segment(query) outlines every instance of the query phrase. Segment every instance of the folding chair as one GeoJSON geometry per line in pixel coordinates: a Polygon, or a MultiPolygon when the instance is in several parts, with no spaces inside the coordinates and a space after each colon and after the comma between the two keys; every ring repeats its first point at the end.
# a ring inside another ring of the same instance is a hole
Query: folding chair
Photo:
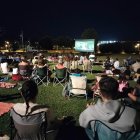
{"type": "Polygon", "coordinates": [[[55,71],[54,75],[53,86],[60,85],[63,87],[65,86],[67,79],[67,68],[59,69],[56,68],[55,71]],[[64,86],[63,84],[64,82],[64,86]]]}
{"type": "Polygon", "coordinates": [[[16,111],[12,108],[10,113],[11,115],[11,122],[13,122],[11,126],[12,127],[11,130],[11,140],[15,139],[16,140],[20,139],[24,140],[22,139],[31,140],[37,140],[41,139],[42,140],[46,140],[46,136],[47,122],[46,112],[44,111],[39,113],[27,115],[25,116],[26,115],[21,115],[15,112],[16,111]],[[16,128],[14,129],[13,129],[14,128],[16,128]]]}
{"type": "Polygon", "coordinates": [[[63,94],[66,93],[69,97],[72,96],[81,96],[81,95],[86,97],[86,101],[87,99],[87,90],[86,92],[87,84],[87,77],[84,75],[80,75],[82,74],[78,75],[80,74],[73,74],[69,76],[69,82],[67,83],[67,87],[65,86],[63,90],[63,94]],[[68,90],[69,91],[64,91],[64,90],[68,90]]]}
{"type": "Polygon", "coordinates": [[[47,67],[43,67],[41,68],[37,67],[34,71],[33,74],[33,78],[37,84],[38,85],[42,83],[45,87],[46,86],[50,83],[49,78],[48,71],[49,71],[47,67]],[[46,82],[46,83],[45,84],[45,82],[46,82]]]}
{"type": "MultiPolygon", "coordinates": [[[[113,129],[111,128],[106,124],[98,120],[94,120],[90,122],[90,127],[88,128],[86,128],[86,132],[90,139],[93,140],[139,140],[140,138],[140,130],[136,130],[138,131],[134,130],[125,132],[121,132],[113,129]]],[[[111,123],[110,125],[112,125],[111,123]]]]}

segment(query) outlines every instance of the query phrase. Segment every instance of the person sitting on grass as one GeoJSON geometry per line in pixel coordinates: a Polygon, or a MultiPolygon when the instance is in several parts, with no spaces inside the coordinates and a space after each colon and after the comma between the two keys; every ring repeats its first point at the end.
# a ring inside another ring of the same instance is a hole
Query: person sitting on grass
{"type": "Polygon", "coordinates": [[[129,98],[134,102],[138,103],[139,105],[140,103],[140,76],[137,81],[137,84],[132,93],[128,93],[129,98]]]}
{"type": "MultiPolygon", "coordinates": [[[[116,130],[120,132],[126,132],[137,129],[140,124],[137,124],[136,115],[136,110],[127,106],[126,106],[119,100],[115,100],[116,96],[117,96],[119,84],[117,80],[112,77],[103,77],[99,82],[99,87],[101,99],[98,100],[96,104],[87,106],[87,108],[80,114],[79,119],[79,125],[86,129],[87,134],[91,140],[94,140],[94,130],[91,130],[90,123],[90,122],[94,120],[98,120],[104,123],[109,127],[114,130],[116,130]]],[[[94,121],[92,124],[94,125],[94,121]]]]}

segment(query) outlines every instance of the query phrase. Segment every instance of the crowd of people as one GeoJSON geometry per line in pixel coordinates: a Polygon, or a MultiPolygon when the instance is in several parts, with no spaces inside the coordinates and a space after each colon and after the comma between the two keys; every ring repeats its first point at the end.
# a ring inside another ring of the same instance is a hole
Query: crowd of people
{"type": "MultiPolygon", "coordinates": [[[[98,120],[102,122],[112,129],[119,132],[123,133],[140,129],[140,117],[138,112],[140,109],[140,60],[139,58],[135,61],[133,63],[121,66],[120,62],[117,57],[114,62],[113,58],[107,57],[103,64],[103,69],[104,69],[100,75],[96,75],[96,81],[91,88],[93,100],[97,94],[99,99],[90,104],[87,104],[85,110],[79,114],[79,121],[80,129],[83,134],[82,136],[86,139],[95,140],[95,130],[91,129],[91,121],[93,126],[95,125],[92,121],[98,120]],[[136,81],[136,86],[132,88],[129,84],[129,80],[133,80],[136,81]]],[[[36,82],[32,79],[34,70],[41,68],[45,69],[44,71],[50,70],[50,75],[53,74],[47,61],[51,60],[47,58],[41,53],[36,54],[31,58],[27,59],[25,55],[21,55],[10,56],[10,63],[13,67],[9,67],[8,57],[3,54],[0,59],[1,65],[1,71],[4,75],[9,73],[15,81],[15,76],[19,80],[25,80],[21,87],[20,92],[24,102],[14,104],[11,110],[11,116],[14,120],[18,120],[18,123],[24,123],[19,118],[19,116],[23,116],[28,119],[29,115],[34,115],[42,112],[46,112],[47,116],[47,129],[57,129],[58,131],[54,138],[59,140],[58,135],[60,135],[59,129],[61,130],[66,118],[58,118],[53,114],[53,110],[47,105],[40,105],[36,103],[36,99],[38,94],[38,86],[36,82]],[[20,115],[18,116],[14,114],[20,115]]],[[[95,56],[82,56],[80,57],[75,55],[74,57],[62,56],[58,56],[56,65],[53,68],[53,70],[67,68],[68,72],[70,73],[80,68],[79,67],[81,64],[83,72],[91,70],[94,64],[92,63],[96,61],[95,56]]],[[[28,131],[29,134],[21,137],[17,129],[17,134],[14,139],[27,139],[34,140],[39,138],[43,139],[41,133],[32,135],[32,137],[29,133],[32,131],[28,131]]],[[[71,138],[71,133],[68,129],[67,135],[71,138]]],[[[37,121],[33,123],[38,123],[39,120],[35,120],[37,121]]],[[[72,120],[70,119],[68,123],[72,120]]]]}

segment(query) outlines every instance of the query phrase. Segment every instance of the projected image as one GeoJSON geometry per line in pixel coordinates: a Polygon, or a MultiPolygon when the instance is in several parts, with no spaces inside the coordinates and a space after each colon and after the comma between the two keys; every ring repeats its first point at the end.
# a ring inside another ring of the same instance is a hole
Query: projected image
{"type": "Polygon", "coordinates": [[[82,39],[78,40],[75,40],[75,47],[74,47],[76,51],[83,52],[94,52],[94,44],[95,40],[93,39],[82,39]]]}

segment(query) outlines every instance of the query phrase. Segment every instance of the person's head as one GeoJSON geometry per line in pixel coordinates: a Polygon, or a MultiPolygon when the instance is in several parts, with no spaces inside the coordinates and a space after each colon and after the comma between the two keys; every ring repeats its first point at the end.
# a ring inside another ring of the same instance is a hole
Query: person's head
{"type": "Polygon", "coordinates": [[[7,61],[7,59],[1,59],[1,63],[6,63],[7,61]]]}
{"type": "Polygon", "coordinates": [[[63,60],[61,59],[59,59],[58,62],[59,64],[63,64],[63,60]]]}
{"type": "Polygon", "coordinates": [[[27,106],[26,110],[26,114],[27,114],[29,106],[29,102],[34,102],[38,93],[38,88],[36,83],[32,80],[27,80],[29,81],[25,81],[22,85],[21,92],[22,97],[23,97],[25,102],[27,106]]]}
{"type": "Polygon", "coordinates": [[[139,58],[135,61],[140,62],[140,58],[139,58]]]}
{"type": "Polygon", "coordinates": [[[137,69],[137,74],[140,74],[140,68],[137,69]]]}
{"type": "Polygon", "coordinates": [[[26,62],[27,60],[26,61],[26,56],[21,56],[21,61],[26,62]]]}
{"type": "Polygon", "coordinates": [[[102,77],[100,81],[99,80],[99,85],[101,97],[105,98],[106,99],[115,99],[117,95],[118,91],[119,84],[117,80],[111,77],[102,77]]]}
{"type": "Polygon", "coordinates": [[[121,81],[126,81],[127,79],[126,80],[126,75],[124,74],[120,74],[118,79],[121,83],[121,81]]]}
{"type": "Polygon", "coordinates": [[[44,60],[42,59],[38,59],[37,64],[40,66],[44,65],[44,60]]]}

